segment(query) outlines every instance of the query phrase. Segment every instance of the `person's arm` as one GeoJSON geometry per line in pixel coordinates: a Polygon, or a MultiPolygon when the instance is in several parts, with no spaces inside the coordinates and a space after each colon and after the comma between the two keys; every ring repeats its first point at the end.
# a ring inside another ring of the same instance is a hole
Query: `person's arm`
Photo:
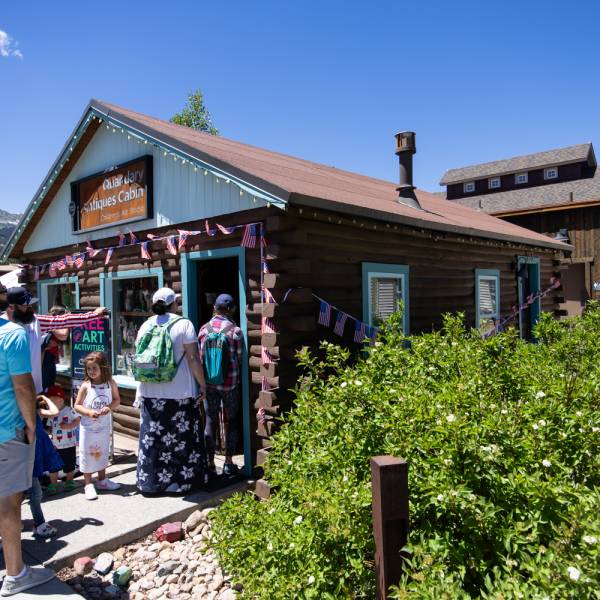
{"type": "Polygon", "coordinates": [[[111,380],[112,400],[111,404],[102,408],[100,411],[100,415],[105,415],[114,410],[120,405],[120,395],[118,387],[114,380],[111,380]]]}
{"type": "Polygon", "coordinates": [[[243,350],[243,335],[241,329],[237,328],[237,334],[235,342],[236,342],[235,349],[236,354],[238,363],[241,367],[242,362],[243,350]]]}
{"type": "Polygon", "coordinates": [[[96,319],[103,317],[109,310],[105,307],[99,307],[93,311],[89,311],[85,313],[73,313],[55,316],[47,315],[43,315],[35,314],[42,332],[46,332],[58,329],[69,329],[86,324],[96,319]]]}
{"type": "Polygon", "coordinates": [[[198,344],[195,342],[184,344],[185,357],[187,361],[191,371],[199,386],[201,395],[205,395],[206,384],[203,370],[199,355],[198,344]]]}
{"type": "Polygon", "coordinates": [[[74,429],[79,426],[80,422],[80,417],[77,417],[68,423],[61,423],[60,425],[60,429],[64,431],[68,431],[74,429]]]}
{"type": "Polygon", "coordinates": [[[36,423],[35,417],[36,415],[36,396],[34,383],[31,373],[26,373],[18,375],[12,375],[11,379],[18,407],[21,414],[26,424],[26,436],[30,444],[34,443],[35,439],[36,423]]]}
{"type": "Polygon", "coordinates": [[[84,382],[79,389],[77,397],[75,404],[74,409],[77,413],[81,415],[86,416],[93,418],[97,418],[99,416],[99,412],[92,409],[88,409],[83,406],[83,402],[87,393],[89,384],[86,382],[84,382]]]}
{"type": "Polygon", "coordinates": [[[38,414],[42,417],[53,417],[58,415],[59,411],[57,407],[53,401],[48,397],[44,395],[40,394],[36,398],[43,400],[47,407],[46,409],[41,409],[43,408],[38,409],[38,414]]]}

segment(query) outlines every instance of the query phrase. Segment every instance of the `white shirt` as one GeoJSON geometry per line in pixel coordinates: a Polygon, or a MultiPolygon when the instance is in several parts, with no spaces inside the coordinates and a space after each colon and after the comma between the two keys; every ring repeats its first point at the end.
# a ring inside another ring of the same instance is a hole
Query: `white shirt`
{"type": "MultiPolygon", "coordinates": [[[[190,320],[183,318],[170,327],[169,333],[173,344],[174,358],[179,365],[176,375],[172,381],[164,383],[154,383],[140,382],[136,396],[141,396],[151,398],[178,399],[197,397],[197,384],[191,371],[187,360],[184,356],[184,344],[198,343],[195,328],[190,320]]],[[[162,325],[179,316],[171,313],[163,315],[151,317],[140,326],[136,341],[136,345],[147,330],[155,324],[162,325]]]]}

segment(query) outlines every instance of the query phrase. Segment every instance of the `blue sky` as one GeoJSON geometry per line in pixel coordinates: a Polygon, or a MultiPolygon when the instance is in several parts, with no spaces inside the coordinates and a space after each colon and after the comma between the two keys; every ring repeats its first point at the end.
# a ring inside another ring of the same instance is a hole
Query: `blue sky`
{"type": "Polygon", "coordinates": [[[106,0],[100,4],[66,0],[59,2],[3,2],[0,11],[0,34],[0,208],[14,212],[23,210],[92,96],[164,119],[183,107],[188,91],[200,87],[222,136],[395,182],[398,170],[392,135],[402,129],[416,130],[415,184],[436,192],[441,175],[448,168],[600,139],[600,81],[597,64],[600,5],[595,1],[466,2],[321,0],[241,2],[106,0]]]}

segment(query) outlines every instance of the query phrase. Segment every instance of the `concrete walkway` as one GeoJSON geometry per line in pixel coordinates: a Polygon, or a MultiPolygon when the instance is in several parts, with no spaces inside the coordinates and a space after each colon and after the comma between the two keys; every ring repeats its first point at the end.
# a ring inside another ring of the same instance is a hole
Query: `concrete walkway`
{"type": "MultiPolygon", "coordinates": [[[[33,537],[31,515],[27,501],[23,506],[24,532],[22,538],[23,550],[26,562],[32,565],[43,565],[58,571],[66,566],[70,566],[77,557],[88,555],[93,557],[104,551],[110,551],[148,535],[164,522],[183,520],[196,509],[216,505],[219,501],[235,492],[248,489],[254,482],[249,480],[228,480],[221,478],[217,479],[214,491],[200,491],[180,496],[169,495],[157,497],[144,497],[138,493],[135,484],[136,456],[129,450],[120,448],[116,454],[116,463],[107,470],[109,477],[123,486],[115,492],[99,492],[97,501],[87,501],[84,496],[81,477],[77,482],[77,488],[72,492],[44,498],[42,506],[46,519],[58,529],[58,536],[49,540],[40,540],[33,537]]],[[[40,595],[59,598],[69,595],[75,598],[82,597],[57,580],[34,589],[31,595],[23,594],[13,598],[27,598],[40,595]]],[[[0,576],[4,575],[4,563],[0,560],[0,576]]],[[[220,471],[218,457],[216,466],[220,471]]]]}

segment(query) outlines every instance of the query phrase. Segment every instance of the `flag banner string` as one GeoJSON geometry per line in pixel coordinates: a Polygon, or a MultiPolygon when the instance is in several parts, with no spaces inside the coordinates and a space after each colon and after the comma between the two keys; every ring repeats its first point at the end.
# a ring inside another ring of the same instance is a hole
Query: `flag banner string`
{"type": "MultiPolygon", "coordinates": [[[[266,246],[266,241],[264,237],[262,223],[258,222],[227,227],[216,223],[214,228],[210,227],[209,221],[205,219],[205,226],[203,230],[194,231],[178,230],[178,234],[160,236],[149,232],[146,236],[147,240],[139,240],[132,230],[128,230],[127,234],[120,231],[117,234],[118,240],[117,245],[98,248],[89,239],[85,240],[85,251],[65,255],[62,259],[48,263],[36,265],[22,265],[26,268],[33,268],[36,282],[47,270],[50,277],[56,277],[58,271],[74,268],[79,269],[85,264],[86,260],[96,258],[100,253],[105,252],[104,264],[108,265],[112,259],[114,251],[120,248],[135,246],[140,246],[140,254],[144,260],[151,260],[151,251],[149,242],[165,242],[170,253],[174,255],[183,250],[189,237],[207,234],[212,237],[220,232],[224,235],[230,235],[240,228],[244,230],[241,246],[255,248],[257,240],[257,230],[260,229],[260,246],[262,251],[266,246]],[[38,279],[36,279],[36,268],[38,279]]],[[[275,302],[271,295],[269,302],[275,302]]]]}

